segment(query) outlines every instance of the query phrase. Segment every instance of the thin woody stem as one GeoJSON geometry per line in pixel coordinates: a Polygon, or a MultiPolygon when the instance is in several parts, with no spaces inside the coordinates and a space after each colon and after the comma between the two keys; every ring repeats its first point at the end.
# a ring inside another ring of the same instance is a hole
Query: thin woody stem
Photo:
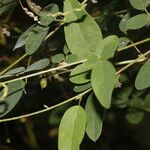
{"type": "Polygon", "coordinates": [[[16,120],[19,120],[20,119],[29,117],[41,114],[45,112],[47,112],[53,109],[65,104],[70,102],[74,100],[79,100],[80,98],[81,97],[90,92],[92,89],[91,88],[75,96],[64,101],[60,103],[50,107],[45,107],[44,109],[28,114],[19,116],[5,119],[1,119],[0,122],[0,123],[5,122],[16,120]]]}

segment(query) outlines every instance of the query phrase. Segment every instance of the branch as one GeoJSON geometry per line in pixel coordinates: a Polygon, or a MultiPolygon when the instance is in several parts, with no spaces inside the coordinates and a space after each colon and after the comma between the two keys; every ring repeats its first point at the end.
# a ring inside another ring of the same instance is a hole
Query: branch
{"type": "Polygon", "coordinates": [[[145,39],[132,44],[124,47],[117,50],[119,52],[130,48],[136,46],[150,41],[150,37],[145,39]]]}
{"type": "Polygon", "coordinates": [[[4,74],[13,67],[21,61],[28,55],[26,54],[23,55],[23,56],[18,59],[12,64],[5,69],[0,73],[0,76],[4,74]]]}
{"type": "Polygon", "coordinates": [[[143,60],[147,59],[144,57],[150,54],[150,50],[148,50],[148,51],[141,55],[136,59],[134,60],[130,63],[125,66],[118,71],[117,70],[116,75],[118,75],[125,70],[136,63],[140,61],[139,60],[143,59],[143,60]]]}
{"type": "Polygon", "coordinates": [[[25,118],[33,116],[44,113],[45,112],[47,112],[53,109],[65,104],[70,102],[74,100],[80,100],[80,98],[91,91],[92,89],[91,88],[75,96],[64,101],[60,103],[50,107],[46,107],[46,108],[32,113],[28,114],[15,117],[3,119],[0,120],[0,123],[5,122],[17,120],[24,118],[25,118]]]}

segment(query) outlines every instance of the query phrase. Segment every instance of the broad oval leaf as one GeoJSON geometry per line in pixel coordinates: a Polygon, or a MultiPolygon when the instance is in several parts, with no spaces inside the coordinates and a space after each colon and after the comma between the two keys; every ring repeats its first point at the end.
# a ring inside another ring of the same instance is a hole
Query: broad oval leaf
{"type": "Polygon", "coordinates": [[[8,72],[5,73],[5,75],[10,75],[17,74],[21,73],[25,71],[25,68],[23,67],[19,67],[14,69],[8,71],[8,72]]]}
{"type": "Polygon", "coordinates": [[[56,55],[52,57],[52,60],[51,58],[52,63],[61,63],[65,58],[64,54],[59,53],[61,54],[56,54],[56,55]]]}
{"type": "Polygon", "coordinates": [[[91,88],[91,83],[85,83],[87,84],[80,85],[76,85],[73,90],[75,91],[73,92],[82,92],[90,88],[91,88]]]}
{"type": "Polygon", "coordinates": [[[124,16],[120,22],[119,25],[119,29],[123,32],[127,31],[126,30],[126,27],[127,21],[131,18],[129,13],[128,13],[125,15],[124,16]]]}
{"type": "Polygon", "coordinates": [[[77,84],[82,84],[86,83],[90,81],[90,80],[89,76],[88,78],[89,70],[92,69],[87,66],[83,64],[79,65],[73,69],[70,75],[70,81],[77,84]]]}
{"type": "Polygon", "coordinates": [[[33,25],[29,27],[26,31],[21,34],[16,43],[13,50],[14,50],[23,46],[24,44],[25,46],[25,41],[31,31],[35,26],[36,25],[33,25]]]}
{"type": "Polygon", "coordinates": [[[68,55],[66,54],[70,53],[70,51],[67,45],[65,43],[63,50],[64,54],[68,55]]]}
{"type": "Polygon", "coordinates": [[[130,41],[127,37],[120,37],[119,40],[119,44],[118,48],[122,48],[126,46],[130,41]]]}
{"type": "Polygon", "coordinates": [[[143,118],[144,114],[144,112],[140,111],[132,110],[134,111],[131,110],[128,112],[127,113],[125,116],[128,122],[132,124],[136,124],[140,123],[143,118]]]}
{"type": "Polygon", "coordinates": [[[37,51],[41,44],[45,38],[48,32],[49,28],[50,27],[47,27],[37,26],[33,28],[32,31],[31,30],[28,36],[25,41],[25,50],[28,55],[30,55],[37,51]]]}
{"type": "Polygon", "coordinates": [[[149,2],[149,0],[129,0],[132,6],[136,9],[140,10],[144,10],[148,4],[149,2]]]}
{"type": "Polygon", "coordinates": [[[39,18],[39,23],[42,25],[47,26],[52,22],[53,22],[55,18],[51,16],[50,15],[50,14],[54,14],[58,12],[59,10],[59,9],[57,5],[52,3],[52,4],[49,5],[44,8],[40,11],[38,15],[39,15],[40,19],[39,18]]]}
{"type": "Polygon", "coordinates": [[[132,29],[133,30],[139,29],[143,27],[149,23],[150,23],[150,19],[148,15],[146,14],[141,14],[137,15],[129,19],[126,24],[126,30],[132,29]]]}
{"type": "Polygon", "coordinates": [[[114,67],[110,62],[103,60],[100,61],[93,67],[91,75],[91,79],[92,87],[97,98],[102,106],[107,109],[110,108],[111,102],[112,93],[116,83],[116,78],[115,74],[116,72],[114,67]]]}
{"type": "Polygon", "coordinates": [[[45,68],[50,64],[50,60],[47,58],[43,58],[45,59],[42,59],[34,63],[27,67],[28,68],[24,71],[26,72],[38,70],[44,69],[45,68]]]}
{"type": "Polygon", "coordinates": [[[64,61],[65,62],[67,63],[71,63],[75,62],[79,60],[77,55],[71,54],[69,54],[64,61]]]}
{"type": "Polygon", "coordinates": [[[58,149],[61,150],[79,150],[79,147],[82,140],[84,136],[85,132],[85,128],[87,119],[86,114],[84,110],[81,106],[76,106],[69,108],[65,113],[62,119],[59,127],[58,142],[58,149]]]}
{"type": "Polygon", "coordinates": [[[101,31],[97,24],[91,16],[83,9],[79,11],[74,10],[82,7],[82,5],[76,0],[65,0],[64,3],[64,13],[69,12],[65,17],[66,17],[66,24],[64,28],[65,32],[66,43],[67,43],[69,50],[70,48],[71,53],[80,56],[83,54],[85,54],[91,51],[95,51],[97,48],[97,43],[99,43],[101,41],[102,37],[101,31]]]}
{"type": "Polygon", "coordinates": [[[98,60],[99,60],[97,56],[93,55],[92,55],[90,56],[89,56],[87,61],[80,65],[79,65],[73,69],[70,75],[70,81],[74,83],[81,84],[83,84],[89,82],[90,80],[89,73],[91,72],[89,72],[93,67],[98,60]]]}
{"type": "Polygon", "coordinates": [[[116,35],[113,35],[109,36],[99,42],[98,45],[96,53],[97,55],[100,59],[104,59],[106,60],[114,56],[115,51],[117,48],[119,44],[119,40],[117,36],[116,35]]]}
{"type": "Polygon", "coordinates": [[[95,142],[99,137],[102,131],[102,127],[103,123],[102,117],[100,115],[100,111],[99,113],[97,109],[96,108],[96,104],[95,106],[94,99],[95,101],[93,93],[91,94],[90,94],[87,100],[85,108],[87,116],[87,121],[86,132],[89,138],[95,142]]]}
{"type": "Polygon", "coordinates": [[[140,90],[150,87],[150,59],[148,60],[147,61],[141,68],[136,78],[135,83],[135,87],[139,90],[140,90]]]}
{"type": "MultiPolygon", "coordinates": [[[[5,99],[4,101],[0,102],[0,117],[2,117],[9,113],[15,106],[18,102],[20,99],[23,93],[23,89],[25,85],[26,84],[22,81],[15,81],[17,82],[9,83],[8,86],[8,91],[9,89],[8,95],[5,99]]],[[[2,94],[0,91],[0,95],[2,94]]]]}
{"type": "Polygon", "coordinates": [[[54,126],[59,124],[63,116],[67,109],[69,109],[69,108],[71,105],[71,103],[67,103],[67,104],[60,106],[54,109],[51,113],[49,119],[49,124],[54,125],[54,126]]]}

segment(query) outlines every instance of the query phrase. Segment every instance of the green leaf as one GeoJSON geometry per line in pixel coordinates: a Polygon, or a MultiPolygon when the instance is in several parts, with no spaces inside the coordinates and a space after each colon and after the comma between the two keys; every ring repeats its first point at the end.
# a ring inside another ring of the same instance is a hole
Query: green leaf
{"type": "Polygon", "coordinates": [[[50,60],[47,58],[43,58],[45,59],[42,59],[34,63],[27,67],[28,68],[24,71],[26,72],[38,70],[44,69],[45,68],[50,64],[50,60]]]}
{"type": "Polygon", "coordinates": [[[83,138],[85,133],[85,129],[86,121],[87,121],[86,114],[84,110],[81,106],[75,106],[70,108],[69,108],[65,113],[62,119],[59,127],[58,142],[58,149],[61,150],[79,150],[79,147],[81,142],[83,138]]]}
{"type": "Polygon", "coordinates": [[[69,54],[64,61],[67,63],[71,63],[75,62],[79,60],[77,55],[71,54],[69,54]]]}
{"type": "Polygon", "coordinates": [[[80,85],[76,85],[73,90],[75,90],[73,91],[79,93],[84,91],[90,88],[91,88],[91,83],[87,83],[87,84],[80,85]]]}
{"type": "Polygon", "coordinates": [[[120,108],[124,108],[127,107],[128,103],[130,99],[129,98],[131,95],[131,93],[133,90],[132,86],[128,86],[124,87],[120,88],[122,89],[118,89],[116,95],[115,93],[115,98],[113,99],[113,103],[116,107],[120,108]]]}
{"type": "Polygon", "coordinates": [[[116,95],[117,98],[122,99],[128,99],[128,98],[131,94],[131,93],[133,90],[132,86],[128,86],[124,87],[120,88],[122,89],[118,89],[118,91],[116,95]]]}
{"type": "Polygon", "coordinates": [[[91,72],[89,72],[93,67],[98,60],[99,60],[97,56],[93,55],[89,56],[88,55],[87,61],[80,65],[79,65],[73,69],[70,75],[70,81],[74,83],[81,84],[82,84],[86,83],[90,81],[89,74],[91,72]]]}
{"type": "Polygon", "coordinates": [[[98,45],[96,53],[99,58],[102,59],[108,59],[114,56],[115,51],[117,48],[119,44],[119,40],[117,36],[113,35],[111,36],[109,36],[99,42],[98,45]]]}
{"type": "Polygon", "coordinates": [[[141,111],[131,110],[125,115],[127,116],[125,116],[128,122],[132,124],[136,124],[140,123],[143,118],[144,114],[145,113],[141,111]]]}
{"type": "MultiPolygon", "coordinates": [[[[17,82],[9,83],[8,86],[8,91],[9,89],[8,95],[5,99],[4,101],[0,102],[0,117],[2,117],[9,113],[15,106],[17,104],[21,97],[23,93],[23,89],[25,85],[23,81],[15,81],[17,82]]],[[[0,93],[1,96],[2,92],[2,90],[0,93]]]]}
{"type": "Polygon", "coordinates": [[[64,54],[56,54],[56,55],[52,57],[52,60],[51,58],[52,63],[59,63],[63,62],[63,61],[65,58],[64,54]]]}
{"type": "Polygon", "coordinates": [[[127,21],[131,18],[129,13],[128,13],[125,15],[124,16],[120,22],[119,25],[119,29],[123,32],[127,31],[126,30],[126,27],[127,21]]]}
{"type": "Polygon", "coordinates": [[[150,59],[148,60],[147,61],[141,68],[136,78],[135,83],[135,87],[139,90],[140,90],[150,87],[150,59]]]}
{"type": "Polygon", "coordinates": [[[40,18],[39,21],[40,24],[46,26],[47,26],[54,21],[55,18],[51,16],[48,15],[53,14],[54,14],[60,11],[59,10],[59,9],[57,5],[55,4],[51,4],[47,6],[38,13],[40,14],[38,14],[40,18]]]}
{"type": "Polygon", "coordinates": [[[136,98],[131,99],[129,103],[128,104],[131,108],[142,109],[143,109],[144,103],[143,99],[138,97],[136,98]]]}
{"type": "Polygon", "coordinates": [[[75,9],[81,8],[81,4],[76,0],[65,0],[64,3],[64,13],[69,12],[65,17],[66,17],[66,24],[64,28],[65,32],[66,43],[67,43],[69,50],[70,48],[71,53],[76,55],[81,56],[92,51],[95,51],[97,48],[97,44],[101,41],[102,37],[101,31],[98,26],[94,19],[87,13],[84,9],[80,11],[75,11],[75,9]]]}
{"type": "Polygon", "coordinates": [[[8,72],[5,73],[5,75],[10,75],[17,74],[21,73],[25,71],[25,68],[23,67],[19,67],[14,69],[8,71],[8,72]]]}
{"type": "Polygon", "coordinates": [[[140,10],[144,10],[146,8],[149,1],[150,0],[129,0],[132,6],[136,9],[140,10]]]}
{"type": "Polygon", "coordinates": [[[1,2],[0,0],[0,15],[9,10],[10,8],[11,6],[11,9],[13,5],[13,1],[11,0],[4,0],[1,2]]]}
{"type": "Polygon", "coordinates": [[[143,27],[149,23],[150,23],[150,19],[148,15],[146,14],[141,14],[137,15],[129,19],[126,24],[126,30],[132,29],[133,30],[139,29],[143,27]]]}
{"type": "Polygon", "coordinates": [[[89,74],[89,70],[92,69],[87,66],[87,65],[82,64],[80,65],[79,65],[73,69],[70,75],[70,81],[77,84],[82,84],[86,83],[90,81],[88,74],[89,74]]]}
{"type": "Polygon", "coordinates": [[[87,116],[87,121],[86,132],[89,138],[95,142],[96,142],[100,135],[102,131],[103,120],[102,119],[97,109],[96,108],[96,104],[95,106],[94,99],[95,101],[93,93],[91,94],[90,94],[87,100],[85,108],[87,116]]]}
{"type": "Polygon", "coordinates": [[[29,27],[26,31],[22,33],[20,37],[18,39],[15,45],[13,50],[14,50],[23,46],[24,44],[25,46],[25,41],[29,34],[35,26],[36,25],[33,25],[29,27]]]}
{"type": "Polygon", "coordinates": [[[63,50],[64,54],[68,55],[66,54],[70,53],[70,51],[67,45],[65,43],[63,50]]]}
{"type": "Polygon", "coordinates": [[[25,50],[28,55],[30,55],[37,51],[41,44],[45,38],[48,32],[49,28],[49,27],[36,26],[36,28],[35,26],[29,34],[25,41],[25,50]]]}
{"type": "Polygon", "coordinates": [[[130,41],[127,37],[120,37],[119,40],[119,44],[118,48],[122,48],[126,46],[130,41]]]}
{"type": "Polygon", "coordinates": [[[68,103],[66,104],[54,109],[50,115],[49,119],[49,123],[52,125],[58,125],[60,122],[66,110],[71,106],[70,103],[68,103]]]}
{"type": "Polygon", "coordinates": [[[116,72],[114,67],[110,62],[103,60],[102,60],[98,62],[93,68],[91,76],[91,81],[94,92],[101,105],[105,108],[110,108],[111,102],[112,92],[116,83],[116,79],[115,74],[116,72]]]}

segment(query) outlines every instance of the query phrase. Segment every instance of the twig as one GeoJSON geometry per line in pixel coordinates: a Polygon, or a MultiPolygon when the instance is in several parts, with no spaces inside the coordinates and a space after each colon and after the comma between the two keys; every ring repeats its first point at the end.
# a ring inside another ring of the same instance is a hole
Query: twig
{"type": "Polygon", "coordinates": [[[24,79],[33,77],[43,74],[58,70],[68,67],[70,67],[84,62],[87,61],[86,58],[85,60],[77,61],[72,63],[57,67],[48,69],[46,70],[35,73],[20,77],[15,79],[4,81],[3,83],[7,84],[8,83],[14,82],[19,80],[23,80],[24,79]]]}
{"type": "Polygon", "coordinates": [[[125,70],[131,66],[139,61],[139,60],[144,59],[146,58],[144,57],[150,54],[150,50],[147,51],[147,52],[141,55],[136,59],[134,60],[130,63],[125,66],[118,71],[117,70],[116,75],[118,75],[125,70]]]}
{"type": "Polygon", "coordinates": [[[28,114],[15,117],[3,119],[0,120],[0,123],[5,122],[16,120],[19,120],[20,119],[29,117],[44,113],[45,112],[47,112],[53,109],[65,104],[70,102],[74,100],[79,100],[81,96],[82,97],[83,96],[92,90],[91,88],[77,95],[62,102],[53,106],[49,107],[46,108],[32,113],[28,114]]]}
{"type": "Polygon", "coordinates": [[[124,47],[117,50],[119,52],[130,48],[136,46],[150,41],[150,37],[145,39],[132,44],[124,47]]]}
{"type": "Polygon", "coordinates": [[[18,59],[12,64],[5,69],[0,73],[0,76],[7,72],[9,70],[21,61],[28,55],[26,54],[23,55],[23,56],[18,59]]]}

